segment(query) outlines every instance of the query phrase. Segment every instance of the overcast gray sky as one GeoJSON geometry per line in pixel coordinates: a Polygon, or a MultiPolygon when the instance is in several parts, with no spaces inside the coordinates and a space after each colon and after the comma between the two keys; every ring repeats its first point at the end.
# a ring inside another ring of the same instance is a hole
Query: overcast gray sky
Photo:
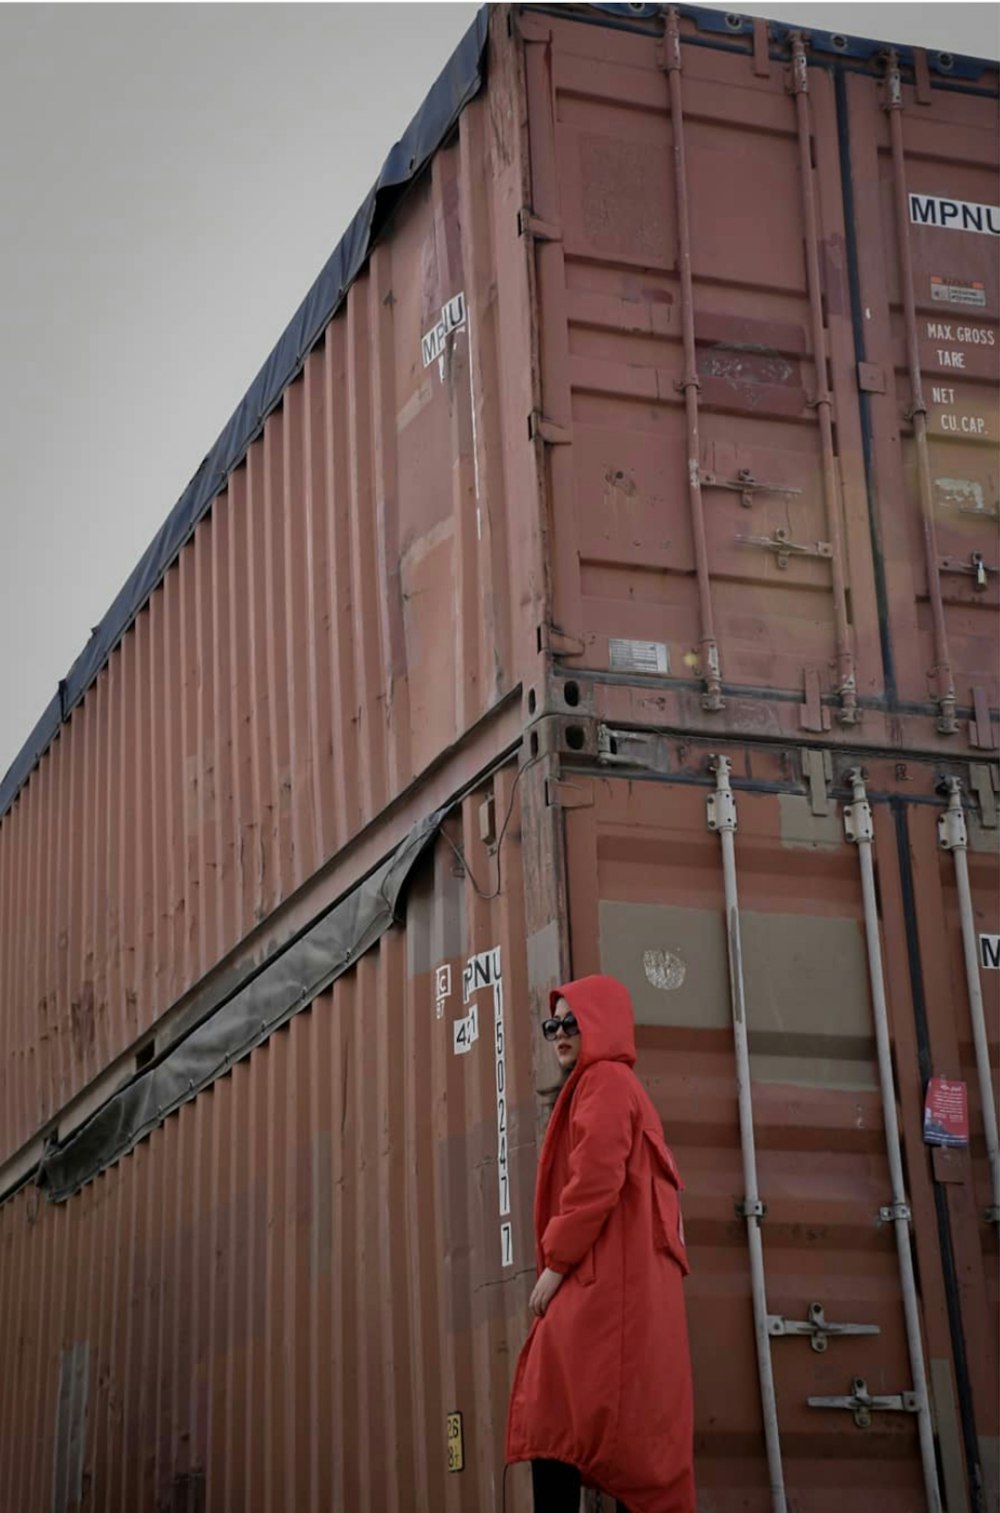
{"type": "MultiPolygon", "coordinates": [[[[0,647],[0,775],[12,761],[46,703],[228,418],[375,178],[383,161],[476,12],[474,4],[0,5],[0,647]]],[[[741,6],[741,10],[786,21],[986,56],[998,55],[998,12],[995,4],[815,3],[741,6]]]]}

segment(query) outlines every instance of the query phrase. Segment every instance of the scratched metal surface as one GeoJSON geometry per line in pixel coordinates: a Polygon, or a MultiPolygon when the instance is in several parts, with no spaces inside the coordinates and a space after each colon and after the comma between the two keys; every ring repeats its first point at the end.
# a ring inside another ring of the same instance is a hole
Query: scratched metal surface
{"type": "Polygon", "coordinates": [[[365,1508],[390,1513],[472,1513],[499,1507],[502,1437],[513,1362],[527,1330],[535,1140],[532,1021],[526,1005],[518,799],[504,843],[505,892],[491,903],[476,897],[495,886],[494,862],[478,838],[478,806],[489,798],[505,813],[514,775],[508,768],[448,819],[448,835],[468,859],[464,878],[444,837],[413,880],[405,920],[326,994],[68,1203],[54,1207],[27,1190],[0,1208],[0,1510],[9,1513],[85,1507],[110,1513],[164,1508],[279,1513],[365,1508]],[[62,1360],[84,1360],[86,1413],[59,1406],[62,1360]],[[82,1505],[64,1494],[68,1479],[60,1472],[82,1432],[82,1505]],[[463,1468],[449,1471],[448,1414],[461,1413],[463,1468]],[[478,1010],[478,1036],[455,1042],[473,1008],[478,1010]],[[462,977],[471,959],[468,1001],[462,977]]]}
{"type": "MultiPolygon", "coordinates": [[[[799,738],[811,731],[840,740],[834,567],[843,577],[843,608],[864,740],[924,750],[938,743],[928,677],[936,662],[913,448],[900,299],[899,252],[887,166],[888,139],[881,62],[837,80],[828,58],[805,54],[808,136],[803,160],[788,60],[733,43],[715,50],[681,21],[681,117],[674,123],[659,23],[645,37],[579,25],[555,13],[525,22],[534,214],[559,232],[538,244],[543,409],[564,435],[547,460],[555,622],[580,644],[566,659],[572,668],[625,681],[631,670],[659,678],[661,723],[799,738]],[[698,704],[705,675],[688,468],[699,474],[711,601],[727,707],[706,721],[698,704]],[[695,340],[690,373],[685,355],[675,157],[681,128],[684,136],[695,340]],[[808,180],[815,198],[818,320],[827,360],[817,369],[804,200],[808,180]],[[826,476],[819,419],[825,395],[832,422],[831,476],[826,476]],[[698,435],[685,424],[685,386],[697,385],[698,435]]],[[[997,279],[996,237],[997,169],[996,72],[981,78],[982,96],[903,88],[907,183],[914,190],[980,202],[981,233],[911,225],[938,540],[944,612],[961,715],[949,747],[995,751],[996,729],[969,730],[976,688],[981,709],[997,707],[997,279]],[[949,309],[933,300],[930,278],[947,268],[953,285],[977,286],[982,307],[949,309]],[[969,572],[976,551],[988,566],[985,587],[969,572]],[[952,339],[931,337],[937,321],[947,320],[952,339]]],[[[642,718],[635,700],[621,694],[618,706],[642,718]]]]}
{"type": "MultiPolygon", "coordinates": [[[[834,1337],[819,1354],[802,1334],[773,1339],[772,1354],[789,1506],[807,1513],[831,1513],[845,1504],[905,1513],[925,1506],[915,1422],[907,1413],[877,1412],[863,1429],[848,1410],[810,1408],[809,1396],[849,1396],[853,1377],[864,1377],[870,1391],[893,1395],[911,1387],[895,1242],[878,1213],[890,1192],[863,937],[863,914],[857,851],[844,837],[842,800],[819,817],[789,783],[780,752],[765,747],[720,745],[733,762],[738,822],[736,845],[759,1183],[766,1210],[762,1231],[769,1314],[804,1323],[818,1301],[830,1322],[878,1325],[880,1334],[834,1337]]],[[[699,1506],[717,1513],[765,1513],[771,1505],[759,1406],[745,1224],[734,1209],[743,1191],[719,842],[706,828],[707,743],[693,743],[658,782],[581,772],[581,804],[565,818],[573,973],[608,970],[629,985],[637,1015],[638,1067],[657,1105],[687,1186],[682,1206],[692,1265],[687,1294],[694,1369],[699,1506]]],[[[934,762],[908,762],[902,784],[894,762],[870,759],[869,789],[884,796],[874,806],[883,954],[925,1346],[934,1384],[934,1413],[949,1507],[969,1507],[948,1296],[962,1314],[968,1379],[985,1487],[998,1491],[992,1438],[998,1418],[996,1231],[980,1217],[991,1202],[951,858],[937,846],[934,762]],[[966,1078],[971,1108],[971,1148],[932,1152],[923,1142],[924,1054],[936,1074],[966,1078]],[[901,804],[921,961],[914,981],[908,954],[907,907],[892,798],[901,804]],[[948,1280],[937,1203],[944,1202],[959,1289],[948,1280]],[[919,1014],[927,1016],[927,1045],[918,1043],[919,1014]]],[[[988,928],[1000,879],[995,844],[972,856],[973,890],[980,928],[988,928]]],[[[994,1066],[1000,1046],[1000,972],[982,974],[994,1066]]],[[[839,786],[848,758],[834,767],[839,786]]]]}
{"type": "MultiPolygon", "coordinates": [[[[464,112],[457,136],[437,154],[257,441],[0,823],[0,1160],[10,1155],[122,1053],[149,1033],[159,1017],[517,685],[515,663],[535,625],[534,459],[527,432],[530,390],[527,272],[515,214],[522,201],[519,120],[479,98],[464,112]],[[440,325],[443,306],[460,325],[436,338],[441,352],[426,363],[422,338],[440,325]]],[[[496,66],[495,91],[513,90],[501,59],[496,66]]]]}
{"type": "MultiPolygon", "coordinates": [[[[1000,422],[998,304],[1000,300],[997,122],[995,99],[934,91],[930,100],[918,98],[914,85],[904,84],[902,121],[906,189],[921,198],[910,221],[918,349],[927,419],[929,459],[937,553],[948,641],[961,703],[969,703],[973,686],[981,689],[984,702],[997,706],[998,498],[1000,422]],[[945,195],[970,204],[964,231],[939,220],[945,195]],[[982,586],[971,569],[977,553],[987,567],[982,586]]],[[[888,120],[878,92],[866,80],[846,79],[859,254],[859,293],[868,359],[884,374],[884,392],[870,394],[874,497],[885,562],[889,622],[901,700],[924,701],[935,656],[917,491],[911,384],[906,366],[898,230],[888,183],[891,170],[888,120]]]]}

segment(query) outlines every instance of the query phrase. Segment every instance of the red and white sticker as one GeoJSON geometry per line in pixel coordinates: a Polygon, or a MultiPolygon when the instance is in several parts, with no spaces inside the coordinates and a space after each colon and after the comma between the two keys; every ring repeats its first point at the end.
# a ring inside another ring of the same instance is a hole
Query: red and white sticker
{"type": "Polygon", "coordinates": [[[986,307],[987,299],[985,285],[979,281],[962,282],[943,276],[932,275],[930,279],[930,294],[933,302],[947,304],[953,306],[986,307]]]}
{"type": "Polygon", "coordinates": [[[924,1109],[923,1136],[925,1144],[949,1147],[964,1147],[969,1145],[969,1122],[967,1088],[965,1082],[932,1076],[928,1084],[924,1109]]]}

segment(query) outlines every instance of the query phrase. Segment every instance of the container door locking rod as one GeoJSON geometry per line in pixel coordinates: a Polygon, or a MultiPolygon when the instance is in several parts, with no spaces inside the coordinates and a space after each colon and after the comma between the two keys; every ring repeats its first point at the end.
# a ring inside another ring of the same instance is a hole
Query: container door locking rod
{"type": "Polygon", "coordinates": [[[687,431],[687,473],[698,595],[703,710],[715,712],[724,709],[719,651],[715,633],[700,464],[699,401],[700,382],[697,370],[689,209],[681,73],[682,68],[678,10],[672,7],[667,13],[665,35],[661,46],[660,65],[667,75],[669,92],[669,111],[673,143],[674,179],[683,338],[683,375],[678,385],[684,396],[687,431]]]}
{"type": "Polygon", "coordinates": [[[787,1509],[771,1353],[770,1320],[767,1309],[761,1222],[765,1210],[759,1194],[754,1133],[750,1065],[734,837],[737,826],[736,806],[730,783],[731,762],[725,755],[713,757],[716,787],[707,800],[707,828],[719,835],[722,851],[731,1006],[734,1037],[744,1198],[737,1211],[745,1218],[749,1254],[756,1351],[773,1513],[786,1513],[787,1509]]]}
{"type": "MultiPolygon", "coordinates": [[[[874,825],[862,770],[856,767],[849,775],[854,801],[843,808],[846,839],[857,846],[861,876],[865,931],[881,1098],[892,1199],[880,1215],[893,1224],[896,1241],[907,1343],[914,1388],[912,1396],[918,1418],[918,1430],[928,1513],[943,1513],[939,1487],[910,1234],[911,1211],[906,1199],[884,975],[873,856],[874,825]]],[[[828,1400],[826,1406],[850,1406],[848,1402],[828,1400]]],[[[823,1406],[820,1400],[809,1399],[811,1406],[823,1406]]],[[[864,1409],[868,1413],[877,1400],[871,1400],[864,1409]]]]}
{"type": "Polygon", "coordinates": [[[917,490],[922,524],[925,562],[934,633],[935,664],[931,672],[934,699],[938,707],[937,730],[944,734],[956,734],[959,728],[956,713],[956,694],[944,612],[934,514],[934,498],[928,447],[927,407],[923,392],[911,247],[902,120],[903,100],[899,60],[894,49],[887,54],[886,96],[885,107],[889,120],[892,157],[892,178],[895,200],[907,359],[912,403],[906,418],[912,422],[916,458],[917,490]]]}
{"type": "Polygon", "coordinates": [[[1000,1145],[994,1100],[990,1054],[980,979],[976,932],[967,858],[967,828],[961,794],[961,782],[956,776],[944,780],[944,789],[948,796],[947,810],[938,819],[939,847],[952,853],[957,887],[969,1007],[991,1184],[991,1206],[984,1215],[986,1221],[997,1225],[1000,1220],[1000,1145]]]}
{"type": "Polygon", "coordinates": [[[859,721],[856,668],[847,604],[845,536],[838,462],[834,449],[833,424],[834,397],[828,381],[828,346],[824,320],[820,265],[820,247],[815,170],[812,163],[812,126],[809,93],[809,76],[803,33],[793,32],[790,38],[792,46],[791,90],[795,101],[809,301],[812,331],[812,355],[815,372],[816,394],[811,406],[817,411],[822,459],[822,486],[829,537],[835,642],[835,661],[840,724],[851,726],[859,721]]]}

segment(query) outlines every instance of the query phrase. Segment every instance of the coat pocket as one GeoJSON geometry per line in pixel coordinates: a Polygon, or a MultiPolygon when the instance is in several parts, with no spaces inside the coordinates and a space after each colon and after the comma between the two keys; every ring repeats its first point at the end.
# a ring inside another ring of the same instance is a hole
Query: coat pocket
{"type": "Polygon", "coordinates": [[[661,1138],[647,1128],[644,1132],[650,1157],[650,1171],[653,1241],[656,1249],[666,1251],[686,1276],[691,1269],[687,1257],[679,1197],[680,1177],[673,1159],[661,1138]]]}

